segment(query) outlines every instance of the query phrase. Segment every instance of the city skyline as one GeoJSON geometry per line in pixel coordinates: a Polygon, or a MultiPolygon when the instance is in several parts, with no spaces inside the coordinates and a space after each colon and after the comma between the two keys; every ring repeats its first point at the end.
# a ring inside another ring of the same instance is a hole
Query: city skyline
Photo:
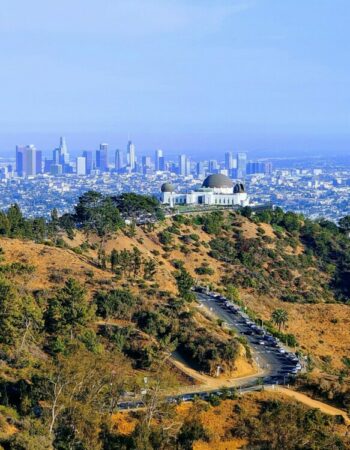
{"type": "Polygon", "coordinates": [[[125,161],[123,151],[119,148],[112,152],[108,143],[101,143],[95,151],[85,150],[72,161],[65,137],[61,136],[59,140],[59,146],[52,151],[52,158],[46,156],[32,144],[16,145],[15,165],[2,163],[1,174],[1,179],[6,180],[18,177],[20,178],[33,177],[43,174],[48,174],[58,176],[73,174],[80,176],[98,175],[112,171],[118,173],[141,173],[145,175],[160,172],[173,172],[186,177],[194,174],[199,175],[221,173],[235,179],[244,180],[247,174],[262,173],[270,173],[272,164],[262,159],[248,159],[246,152],[227,152],[223,155],[223,159],[212,159],[208,160],[202,159],[198,162],[190,155],[182,153],[176,156],[177,162],[170,156],[165,154],[162,149],[156,149],[153,156],[142,154],[137,155],[135,144],[130,139],[127,143],[125,161]]]}

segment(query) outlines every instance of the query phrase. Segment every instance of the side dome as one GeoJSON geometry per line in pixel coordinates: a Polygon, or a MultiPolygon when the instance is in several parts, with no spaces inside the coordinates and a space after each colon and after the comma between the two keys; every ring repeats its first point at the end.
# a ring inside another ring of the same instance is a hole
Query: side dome
{"type": "Polygon", "coordinates": [[[207,177],[204,181],[202,185],[202,187],[207,188],[232,188],[233,184],[231,179],[225,175],[221,174],[212,174],[207,177]]]}
{"type": "Polygon", "coordinates": [[[237,183],[234,187],[234,192],[235,194],[239,193],[243,193],[245,192],[245,188],[243,184],[241,183],[237,183]]]}
{"type": "Polygon", "coordinates": [[[161,188],[161,192],[165,193],[166,192],[174,192],[174,190],[175,190],[173,185],[169,183],[165,183],[163,184],[162,184],[161,188]]]}

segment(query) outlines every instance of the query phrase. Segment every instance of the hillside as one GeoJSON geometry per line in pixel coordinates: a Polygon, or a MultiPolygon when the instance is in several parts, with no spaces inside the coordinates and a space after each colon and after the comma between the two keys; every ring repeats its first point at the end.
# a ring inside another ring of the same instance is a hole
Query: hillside
{"type": "MultiPolygon", "coordinates": [[[[331,365],[338,369],[342,367],[342,360],[350,353],[350,337],[348,331],[350,320],[349,307],[336,301],[336,297],[327,286],[328,274],[317,271],[312,267],[301,273],[298,267],[290,270],[295,280],[301,279],[306,292],[313,295],[312,303],[306,301],[293,303],[281,300],[281,290],[297,292],[288,280],[278,279],[278,284],[274,279],[268,295],[258,287],[241,287],[242,268],[213,257],[210,242],[217,243],[219,239],[228,239],[229,233],[225,231],[219,235],[214,235],[204,232],[201,225],[193,224],[178,224],[174,233],[167,231],[173,226],[174,220],[168,220],[150,231],[137,227],[134,236],[130,237],[121,231],[117,235],[104,240],[102,247],[107,257],[114,250],[131,250],[136,247],[140,251],[142,258],[156,260],[157,269],[152,279],[161,289],[176,294],[176,281],[173,275],[176,264],[180,261],[195,280],[203,284],[209,284],[219,291],[223,291],[222,278],[226,278],[236,271],[232,276],[231,283],[239,287],[241,300],[264,320],[269,320],[273,311],[278,308],[286,309],[290,318],[284,331],[294,334],[303,352],[315,356],[320,364],[327,355],[332,357],[331,365]],[[173,244],[161,245],[160,236],[168,232],[173,244]],[[195,236],[194,240],[187,236],[195,236]]],[[[71,276],[83,283],[88,283],[90,293],[95,287],[110,283],[114,276],[111,271],[99,268],[98,251],[100,245],[98,236],[90,236],[88,245],[83,233],[77,232],[73,241],[65,237],[64,240],[69,248],[60,248],[13,239],[2,239],[1,244],[6,262],[19,261],[35,265],[36,271],[25,282],[29,289],[49,289],[71,276]]],[[[241,239],[257,241],[263,228],[263,236],[268,238],[265,248],[271,250],[286,243],[288,236],[278,237],[270,224],[255,224],[245,217],[239,216],[239,228],[235,222],[234,228],[239,229],[241,239]]],[[[294,247],[284,247],[284,253],[288,259],[306,254],[301,242],[294,247]]],[[[229,242],[235,245],[238,239],[232,235],[229,242]]],[[[272,270],[264,263],[267,270],[264,278],[270,277],[268,270],[272,270]]]]}
{"type": "Polygon", "coordinates": [[[218,366],[222,368],[222,380],[256,372],[245,342],[198,308],[191,287],[197,283],[224,294],[244,307],[253,320],[260,321],[273,333],[307,358],[308,372],[297,382],[297,386],[319,397],[328,398],[344,409],[350,404],[349,369],[350,344],[347,264],[350,245],[344,231],[327,222],[316,223],[294,214],[275,211],[252,214],[248,208],[238,212],[216,212],[164,218],[153,200],[128,194],[116,201],[89,192],[80,200],[75,214],[58,218],[54,213],[51,222],[25,220],[16,206],[0,216],[1,247],[0,278],[0,334],[1,346],[0,387],[0,441],[6,449],[66,448],[66,441],[75,449],[101,448],[110,439],[115,439],[111,416],[122,393],[141,395],[145,388],[156,406],[147,424],[142,420],[139,424],[143,433],[168,416],[181,424],[187,421],[163,403],[165,393],[196,382],[219,386],[220,380],[213,382],[218,366]],[[139,226],[132,220],[125,226],[122,214],[132,217],[145,213],[151,221],[139,226]],[[284,311],[283,320],[279,321],[275,311],[284,311]],[[175,350],[179,361],[173,361],[171,355],[175,350]],[[101,440],[101,432],[110,437],[101,440]]]}
{"type": "MultiPolygon", "coordinates": [[[[209,404],[198,400],[193,403],[184,403],[176,408],[176,415],[178,422],[173,425],[179,428],[179,442],[185,439],[191,443],[194,450],[236,450],[244,448],[265,448],[289,450],[300,448],[327,448],[346,448],[350,444],[347,434],[347,427],[339,417],[332,418],[323,414],[318,410],[293,401],[283,394],[262,391],[254,394],[248,394],[232,399],[224,399],[212,398],[209,404]]],[[[113,418],[113,425],[118,438],[118,443],[121,447],[133,434],[141,418],[140,413],[118,413],[113,418]]],[[[169,420],[164,422],[165,427],[169,424],[169,420]]]]}
{"type": "MultiPolygon", "coordinates": [[[[349,306],[340,301],[335,292],[329,287],[330,275],[318,267],[316,258],[309,256],[303,242],[284,230],[275,230],[270,224],[254,222],[243,216],[228,216],[225,225],[220,225],[218,233],[209,233],[203,230],[203,226],[198,218],[184,219],[185,223],[181,223],[181,219],[174,218],[158,225],[155,230],[151,231],[137,227],[132,238],[122,235],[106,240],[103,247],[107,255],[114,249],[119,250],[126,248],[138,247],[144,258],[153,258],[157,261],[158,269],[153,279],[164,289],[175,292],[176,286],[173,274],[175,268],[182,264],[195,280],[201,284],[208,285],[219,292],[225,292],[225,288],[230,284],[238,288],[241,302],[265,321],[269,321],[274,310],[282,308],[288,312],[289,319],[283,331],[294,335],[303,352],[312,356],[321,367],[326,357],[330,369],[340,369],[344,367],[343,361],[350,353],[350,336],[348,332],[350,321],[349,306]],[[243,246],[241,251],[243,263],[239,260],[230,261],[229,253],[236,246],[243,246]],[[256,258],[256,267],[245,261],[251,254],[256,258]],[[261,255],[262,251],[267,252],[267,256],[261,255]],[[330,362],[326,356],[332,356],[330,362]],[[167,240],[163,245],[164,235],[167,240]],[[252,273],[257,282],[252,279],[252,273]]],[[[97,253],[89,251],[89,256],[97,260],[97,253]]]]}

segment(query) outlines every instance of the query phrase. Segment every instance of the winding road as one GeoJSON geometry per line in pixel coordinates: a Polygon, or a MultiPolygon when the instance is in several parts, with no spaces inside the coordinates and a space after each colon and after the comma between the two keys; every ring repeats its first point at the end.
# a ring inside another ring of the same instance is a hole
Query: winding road
{"type": "Polygon", "coordinates": [[[238,306],[232,305],[223,297],[213,293],[209,294],[197,292],[197,298],[201,305],[217,318],[223,320],[227,327],[233,329],[239,334],[245,337],[251,349],[252,355],[259,369],[259,374],[251,377],[251,379],[257,381],[257,379],[263,377],[264,384],[285,384],[291,376],[295,375],[301,368],[299,361],[295,354],[289,352],[275,339],[261,328],[251,321],[247,315],[238,306]]]}
{"type": "MultiPolygon", "coordinates": [[[[295,354],[289,353],[270,335],[251,321],[239,307],[233,305],[225,298],[214,293],[195,292],[199,303],[199,307],[205,308],[208,314],[212,315],[217,319],[221,319],[225,322],[226,326],[233,329],[239,334],[246,337],[258,369],[255,374],[239,378],[235,378],[225,381],[218,381],[220,388],[201,384],[197,386],[185,386],[178,390],[177,394],[169,395],[168,401],[191,401],[197,396],[203,398],[207,398],[212,394],[221,395],[223,389],[238,389],[240,393],[260,389],[262,386],[274,389],[277,384],[286,384],[290,378],[300,370],[299,361],[295,354]]],[[[119,409],[134,409],[141,408],[143,404],[142,401],[131,400],[119,403],[119,409]]]]}
{"type": "MultiPolygon", "coordinates": [[[[226,298],[215,293],[207,293],[197,290],[196,294],[200,309],[204,308],[208,314],[217,319],[222,319],[227,327],[233,329],[241,336],[245,336],[251,349],[252,355],[258,367],[258,372],[252,375],[220,382],[220,388],[214,388],[205,383],[197,386],[186,386],[180,389],[179,393],[167,396],[168,402],[191,401],[197,397],[208,399],[212,395],[223,396],[223,389],[236,391],[241,394],[264,389],[276,391],[293,398],[312,408],[318,408],[324,413],[343,417],[345,424],[350,425],[350,418],[344,411],[313,399],[304,394],[288,389],[284,385],[301,370],[301,365],[296,355],[288,351],[279,342],[250,320],[241,308],[230,303],[226,298]]],[[[144,407],[142,400],[138,401],[133,400],[117,404],[120,410],[127,410],[140,409],[144,407]]]]}

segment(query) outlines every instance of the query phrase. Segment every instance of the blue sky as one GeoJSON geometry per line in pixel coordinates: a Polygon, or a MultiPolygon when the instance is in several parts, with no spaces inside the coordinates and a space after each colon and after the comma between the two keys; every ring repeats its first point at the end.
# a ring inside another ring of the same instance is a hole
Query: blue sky
{"type": "Polygon", "coordinates": [[[44,149],[54,147],[60,134],[64,134],[74,149],[93,148],[101,141],[109,141],[113,147],[125,145],[128,135],[132,137],[141,152],[160,147],[171,153],[181,152],[211,154],[229,150],[289,154],[301,152],[350,151],[350,2],[345,0],[62,0],[55,2],[40,0],[2,0],[0,14],[0,151],[11,150],[17,142],[32,142],[44,149]]]}

